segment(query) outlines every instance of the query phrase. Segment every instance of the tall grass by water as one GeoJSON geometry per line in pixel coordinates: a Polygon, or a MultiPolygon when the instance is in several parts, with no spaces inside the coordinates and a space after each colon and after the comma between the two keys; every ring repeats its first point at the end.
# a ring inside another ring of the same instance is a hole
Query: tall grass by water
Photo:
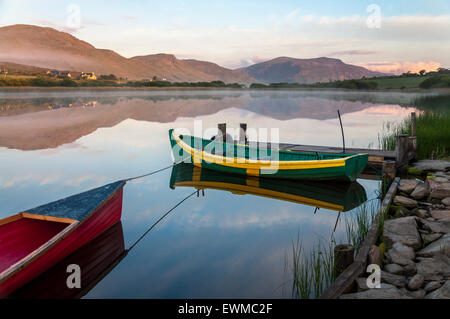
{"type": "MultiPolygon", "coordinates": [[[[299,234],[297,240],[292,242],[292,259],[291,263],[292,281],[292,285],[291,292],[292,298],[306,299],[319,297],[335,279],[336,275],[334,269],[334,249],[337,244],[333,236],[329,242],[325,243],[321,240],[307,252],[304,248],[299,234]]],[[[367,202],[357,208],[353,215],[344,218],[346,233],[346,237],[340,242],[352,244],[355,249],[355,257],[359,250],[370,228],[375,220],[379,205],[379,201],[367,202]]]]}
{"type": "MultiPolygon", "coordinates": [[[[422,112],[416,118],[417,153],[418,159],[438,159],[450,156],[450,112],[441,113],[427,112],[422,112]]],[[[378,135],[379,147],[385,150],[394,150],[395,146],[396,136],[403,134],[411,135],[411,119],[408,118],[399,123],[392,123],[390,122],[384,123],[382,130],[378,135]]]]}
{"type": "Polygon", "coordinates": [[[345,219],[345,223],[347,242],[354,246],[355,251],[355,255],[358,253],[361,246],[368,233],[370,228],[375,220],[376,214],[378,210],[378,206],[377,203],[371,202],[366,202],[358,208],[358,211],[354,214],[355,215],[345,219]]]}

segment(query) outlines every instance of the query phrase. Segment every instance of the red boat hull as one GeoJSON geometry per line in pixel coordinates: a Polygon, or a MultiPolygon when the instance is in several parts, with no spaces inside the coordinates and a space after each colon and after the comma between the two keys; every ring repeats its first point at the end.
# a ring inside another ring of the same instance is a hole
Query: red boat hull
{"type": "Polygon", "coordinates": [[[120,187],[111,197],[107,202],[84,221],[63,239],[50,248],[31,263],[21,270],[0,284],[0,299],[8,295],[45,271],[62,259],[70,254],[102,233],[121,219],[123,192],[123,187],[120,187]]]}

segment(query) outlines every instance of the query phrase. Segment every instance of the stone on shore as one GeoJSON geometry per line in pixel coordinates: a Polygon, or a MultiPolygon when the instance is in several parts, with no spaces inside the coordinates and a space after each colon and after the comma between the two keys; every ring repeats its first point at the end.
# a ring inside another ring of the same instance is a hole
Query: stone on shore
{"type": "Polygon", "coordinates": [[[424,289],[414,290],[416,291],[410,291],[405,288],[401,288],[400,290],[402,293],[415,299],[422,299],[425,297],[426,293],[424,289]]]}
{"type": "Polygon", "coordinates": [[[422,235],[422,240],[423,238],[424,243],[426,246],[437,240],[442,237],[442,234],[437,233],[434,233],[430,234],[422,235]]]}
{"type": "Polygon", "coordinates": [[[398,275],[402,275],[403,273],[403,267],[397,264],[388,264],[384,266],[384,270],[392,274],[398,275]]]}
{"type": "Polygon", "coordinates": [[[440,183],[435,183],[436,184],[430,183],[430,195],[432,199],[443,199],[449,197],[450,197],[450,182],[440,183]]]}
{"type": "Polygon", "coordinates": [[[403,206],[391,205],[391,208],[393,212],[393,214],[395,218],[406,217],[411,215],[411,211],[407,208],[403,206]]]}
{"type": "Polygon", "coordinates": [[[395,287],[390,288],[379,288],[369,289],[365,291],[354,293],[340,295],[339,299],[412,299],[412,297],[408,296],[401,291],[395,287]]]}
{"type": "Polygon", "coordinates": [[[420,209],[414,208],[412,214],[412,215],[422,218],[427,218],[428,216],[428,211],[424,209],[420,209]]]}
{"type": "Polygon", "coordinates": [[[398,206],[403,206],[408,208],[412,208],[417,207],[418,203],[414,200],[404,196],[398,195],[394,197],[393,203],[398,206]]]}
{"type": "Polygon", "coordinates": [[[411,198],[412,197],[417,200],[419,200],[429,195],[429,190],[426,184],[421,184],[417,186],[411,194],[411,198]]]}
{"type": "Polygon", "coordinates": [[[423,258],[420,262],[416,264],[417,269],[417,273],[422,275],[426,281],[440,281],[445,278],[450,278],[450,259],[446,256],[442,254],[438,254],[431,258],[423,258]]]}
{"type": "Polygon", "coordinates": [[[416,162],[413,166],[416,170],[429,171],[445,171],[450,169],[450,162],[441,160],[421,160],[416,162]]]}
{"type": "Polygon", "coordinates": [[[415,263],[411,263],[407,265],[403,268],[403,274],[406,276],[410,277],[414,276],[417,272],[417,268],[415,263]]]}
{"type": "Polygon", "coordinates": [[[429,282],[425,285],[424,289],[426,292],[430,292],[440,288],[443,285],[439,282],[437,281],[433,281],[429,282]]]}
{"type": "Polygon", "coordinates": [[[397,242],[393,246],[386,254],[387,259],[392,263],[404,266],[411,264],[412,264],[415,257],[415,253],[413,249],[410,247],[397,242]]]}
{"type": "Polygon", "coordinates": [[[383,240],[389,248],[397,242],[410,247],[414,249],[419,249],[421,246],[421,238],[417,229],[417,224],[414,217],[402,217],[404,218],[393,219],[384,221],[383,234],[383,240]]]}
{"type": "Polygon", "coordinates": [[[433,242],[426,247],[421,250],[417,252],[417,255],[423,257],[430,257],[439,254],[444,254],[448,256],[450,256],[450,233],[443,236],[440,239],[433,242]]]}
{"type": "Polygon", "coordinates": [[[450,210],[431,210],[430,212],[433,218],[439,220],[443,219],[450,220],[450,210]]]}
{"type": "Polygon", "coordinates": [[[424,277],[420,274],[415,274],[409,281],[407,287],[410,290],[417,290],[423,285],[424,281],[424,277]]]}
{"type": "Polygon", "coordinates": [[[426,220],[422,220],[423,226],[426,229],[434,233],[440,233],[445,234],[450,233],[450,220],[430,221],[426,220]]]}
{"type": "Polygon", "coordinates": [[[418,181],[411,179],[402,179],[400,182],[398,187],[399,191],[409,194],[415,189],[418,184],[418,181]]]}
{"type": "Polygon", "coordinates": [[[450,280],[449,280],[440,288],[432,292],[425,296],[426,299],[450,299],[450,280]]]}
{"type": "Polygon", "coordinates": [[[395,275],[382,270],[381,271],[381,282],[382,282],[393,285],[397,287],[402,288],[406,286],[406,278],[403,276],[399,275],[395,275]]]}
{"type": "Polygon", "coordinates": [[[447,197],[441,200],[441,201],[444,205],[449,206],[450,206],[450,197],[447,197]]]}

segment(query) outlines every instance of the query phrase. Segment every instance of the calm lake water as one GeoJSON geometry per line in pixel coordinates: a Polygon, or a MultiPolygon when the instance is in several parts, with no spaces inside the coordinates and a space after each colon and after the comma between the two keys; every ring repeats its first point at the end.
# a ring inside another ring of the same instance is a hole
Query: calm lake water
{"type": "MultiPolygon", "coordinates": [[[[378,134],[386,121],[400,121],[416,109],[433,108],[434,102],[443,98],[437,94],[303,91],[84,91],[21,90],[0,92],[0,218],[111,182],[159,169],[172,163],[168,134],[169,128],[180,127],[192,129],[194,120],[202,120],[203,128],[216,127],[218,122],[226,122],[229,127],[238,127],[241,121],[255,128],[279,128],[281,142],[338,146],[342,144],[337,108],[341,111],[347,146],[378,148],[378,134]]],[[[345,237],[345,219],[355,213],[358,208],[342,213],[335,229],[338,211],[301,204],[248,194],[207,188],[204,197],[191,197],[163,220],[116,266],[86,294],[86,298],[289,298],[291,285],[289,258],[293,242],[299,235],[306,250],[320,240],[329,241],[332,235],[338,239],[345,237]]],[[[162,173],[130,182],[125,186],[122,219],[123,239],[126,249],[170,208],[196,189],[189,187],[170,187],[172,170],[167,170],[162,173]]],[[[378,182],[359,179],[368,201],[377,197],[378,182]]],[[[318,190],[316,195],[322,199],[329,192],[318,190]]]]}

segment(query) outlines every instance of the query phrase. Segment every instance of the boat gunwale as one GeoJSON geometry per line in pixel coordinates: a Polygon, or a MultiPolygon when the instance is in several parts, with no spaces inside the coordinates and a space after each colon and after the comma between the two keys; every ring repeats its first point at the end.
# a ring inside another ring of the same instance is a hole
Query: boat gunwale
{"type": "MultiPolygon", "coordinates": [[[[42,245],[0,273],[0,285],[7,281],[10,278],[15,275],[21,270],[33,263],[37,259],[47,252],[56,245],[72,233],[76,229],[91,218],[96,212],[109,202],[112,197],[119,191],[123,188],[127,181],[122,181],[122,185],[115,190],[93,210],[81,220],[76,220],[50,239],[42,245]]],[[[5,218],[0,221],[0,226],[2,220],[5,220],[14,216],[20,215],[24,213],[20,213],[5,218]]],[[[9,221],[4,224],[20,219],[20,217],[13,220],[9,221]]],[[[38,215],[34,214],[26,213],[29,215],[38,215]]],[[[28,217],[22,217],[25,218],[30,218],[28,217]]]]}

